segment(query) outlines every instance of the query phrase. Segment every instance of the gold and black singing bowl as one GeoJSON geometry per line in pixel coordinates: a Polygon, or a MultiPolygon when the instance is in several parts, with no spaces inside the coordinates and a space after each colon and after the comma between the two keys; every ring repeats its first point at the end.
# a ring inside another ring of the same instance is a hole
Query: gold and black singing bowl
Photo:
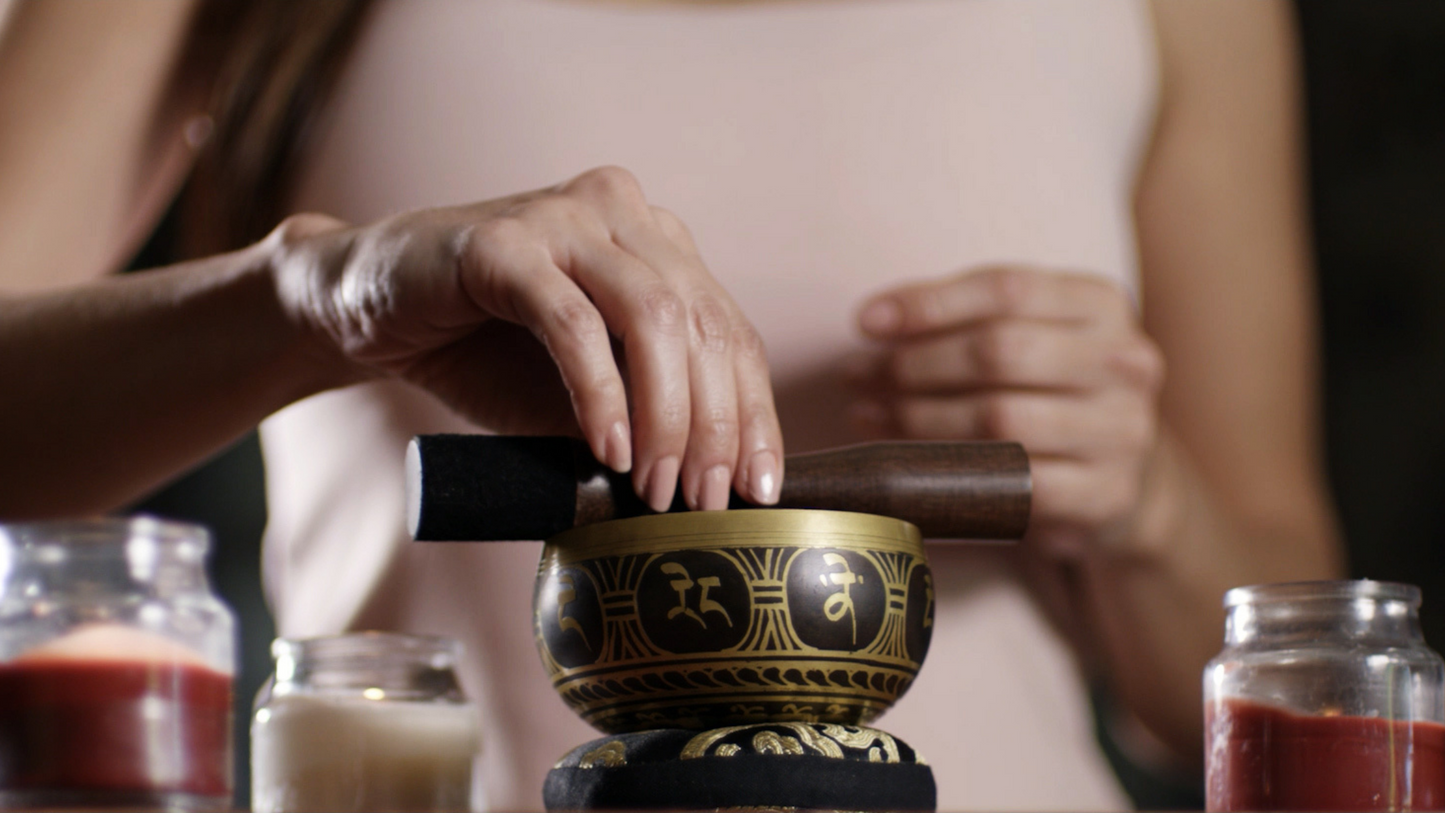
{"type": "Polygon", "coordinates": [[[908,522],[875,515],[836,511],[779,509],[665,514],[624,519],[575,528],[547,540],[534,592],[534,625],[538,649],[553,686],[574,711],[608,734],[665,727],[701,729],[748,723],[793,721],[860,725],[878,717],[906,691],[921,666],[932,635],[933,585],[919,530],[908,522]]]}

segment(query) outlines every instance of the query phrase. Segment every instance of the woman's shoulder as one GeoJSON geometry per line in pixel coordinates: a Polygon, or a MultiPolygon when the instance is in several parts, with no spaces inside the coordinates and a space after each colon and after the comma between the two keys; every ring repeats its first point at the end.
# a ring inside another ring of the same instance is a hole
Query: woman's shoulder
{"type": "Polygon", "coordinates": [[[170,195],[157,192],[158,186],[178,187],[185,167],[165,178],[176,146],[184,147],[181,119],[172,119],[175,128],[158,127],[173,62],[184,40],[192,1],[91,3],[0,0],[0,120],[6,123],[0,141],[0,219],[0,291],[19,292],[58,287],[119,269],[162,215],[170,195]]]}

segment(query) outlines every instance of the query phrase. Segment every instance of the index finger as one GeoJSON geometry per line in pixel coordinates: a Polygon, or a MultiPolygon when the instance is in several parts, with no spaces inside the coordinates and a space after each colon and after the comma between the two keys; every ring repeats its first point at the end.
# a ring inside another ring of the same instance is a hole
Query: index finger
{"type": "Polygon", "coordinates": [[[1132,298],[1119,285],[1098,275],[1048,271],[1017,266],[997,266],[939,280],[909,284],[872,296],[859,311],[859,325],[866,334],[881,339],[907,338],[1000,318],[1017,318],[1049,321],[1082,322],[1133,318],[1132,298]]]}

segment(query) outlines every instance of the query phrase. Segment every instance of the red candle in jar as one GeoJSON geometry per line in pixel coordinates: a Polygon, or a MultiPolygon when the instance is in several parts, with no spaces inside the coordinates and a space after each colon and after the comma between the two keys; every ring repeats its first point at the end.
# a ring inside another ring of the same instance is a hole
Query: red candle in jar
{"type": "Polygon", "coordinates": [[[1207,778],[1207,809],[1214,811],[1257,810],[1283,811],[1386,810],[1445,810],[1445,726],[1434,722],[1390,720],[1346,715],[1308,715],[1249,701],[1225,699],[1206,714],[1207,778]]]}
{"type": "Polygon", "coordinates": [[[0,665],[0,792],[113,792],[155,795],[179,793],[228,799],[232,788],[231,742],[232,676],[208,667],[197,655],[175,645],[157,646],[146,632],[110,629],[89,629],[0,665]]]}

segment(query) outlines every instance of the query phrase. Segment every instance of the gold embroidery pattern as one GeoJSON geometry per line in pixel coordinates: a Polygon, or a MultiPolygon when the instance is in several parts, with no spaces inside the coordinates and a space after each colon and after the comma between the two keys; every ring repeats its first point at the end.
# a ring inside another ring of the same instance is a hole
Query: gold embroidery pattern
{"type": "Polygon", "coordinates": [[[617,740],[612,740],[586,752],[580,759],[578,768],[591,769],[600,767],[607,768],[627,765],[625,744],[617,740]]]}
{"type": "MultiPolygon", "coordinates": [[[[897,740],[882,731],[862,727],[822,724],[792,723],[764,723],[720,728],[698,734],[685,745],[680,754],[681,759],[695,759],[709,756],[728,757],[747,752],[738,740],[749,743],[753,754],[798,755],[810,754],[835,759],[847,759],[849,751],[864,752],[854,758],[864,758],[871,762],[898,763],[904,761],[897,740]],[[746,736],[753,731],[751,739],[746,736]]],[[[927,764],[921,756],[915,752],[911,761],[915,764],[927,764]]]]}

